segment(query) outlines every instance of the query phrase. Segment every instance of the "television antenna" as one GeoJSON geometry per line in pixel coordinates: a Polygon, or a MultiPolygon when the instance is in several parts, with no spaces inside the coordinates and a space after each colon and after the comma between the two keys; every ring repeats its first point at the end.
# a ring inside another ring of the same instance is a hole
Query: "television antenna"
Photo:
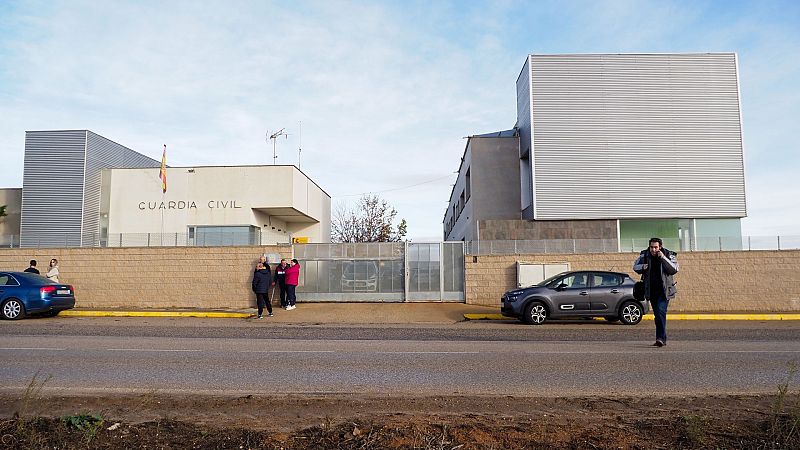
{"type": "Polygon", "coordinates": [[[276,144],[278,137],[283,136],[288,140],[289,133],[285,133],[285,128],[281,128],[281,129],[271,134],[267,131],[268,136],[267,139],[272,140],[273,144],[273,165],[275,165],[277,157],[276,150],[276,144]]]}
{"type": "Polygon", "coordinates": [[[299,170],[300,168],[301,157],[302,147],[302,121],[300,121],[299,124],[299,134],[298,155],[298,164],[297,166],[299,170]]]}

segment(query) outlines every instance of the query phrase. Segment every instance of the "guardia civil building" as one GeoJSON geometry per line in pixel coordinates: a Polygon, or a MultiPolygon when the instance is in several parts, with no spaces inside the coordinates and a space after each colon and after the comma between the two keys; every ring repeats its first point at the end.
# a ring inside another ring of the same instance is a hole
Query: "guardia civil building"
{"type": "Polygon", "coordinates": [[[7,206],[8,217],[0,236],[0,246],[28,247],[237,245],[266,245],[290,242],[294,239],[304,242],[330,242],[330,196],[298,168],[290,165],[215,166],[166,167],[167,188],[165,193],[159,177],[161,161],[151,158],[88,130],[26,131],[22,189],[0,189],[0,201],[7,206]]]}
{"type": "Polygon", "coordinates": [[[695,53],[687,54],[530,54],[525,60],[516,83],[517,122],[511,130],[469,136],[443,222],[445,240],[566,239],[602,239],[618,242],[655,236],[678,240],[684,249],[706,236],[741,238],[740,219],[746,216],[743,144],[737,55],[733,53],[695,53]]]}

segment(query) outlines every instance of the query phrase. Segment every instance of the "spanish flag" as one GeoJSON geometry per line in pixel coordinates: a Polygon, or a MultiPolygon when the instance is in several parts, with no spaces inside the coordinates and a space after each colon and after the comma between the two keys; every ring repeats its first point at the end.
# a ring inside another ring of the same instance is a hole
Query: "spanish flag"
{"type": "Polygon", "coordinates": [[[166,193],[167,187],[166,159],[166,144],[164,147],[162,155],[161,166],[159,176],[160,180],[161,178],[161,183],[162,193],[166,193]]]}

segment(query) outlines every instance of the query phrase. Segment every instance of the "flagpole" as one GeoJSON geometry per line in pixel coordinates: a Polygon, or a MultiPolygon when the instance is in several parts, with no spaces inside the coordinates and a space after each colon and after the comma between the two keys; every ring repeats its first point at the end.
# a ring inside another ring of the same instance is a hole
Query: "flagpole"
{"type": "MultiPolygon", "coordinates": [[[[166,145],[164,143],[163,148],[161,166],[160,170],[159,177],[161,181],[162,199],[162,205],[165,201],[166,185],[166,145]]],[[[161,216],[161,223],[160,242],[163,247],[164,227],[164,208],[160,208],[161,216]]]]}

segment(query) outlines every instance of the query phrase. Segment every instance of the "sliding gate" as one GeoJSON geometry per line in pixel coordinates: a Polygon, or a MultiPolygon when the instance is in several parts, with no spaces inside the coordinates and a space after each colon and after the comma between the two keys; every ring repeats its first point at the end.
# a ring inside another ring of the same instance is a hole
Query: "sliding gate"
{"type": "Polygon", "coordinates": [[[293,244],[295,258],[299,260],[302,268],[300,282],[297,291],[303,301],[349,301],[384,302],[423,301],[464,301],[464,242],[424,243],[391,242],[393,243],[293,244]]]}

